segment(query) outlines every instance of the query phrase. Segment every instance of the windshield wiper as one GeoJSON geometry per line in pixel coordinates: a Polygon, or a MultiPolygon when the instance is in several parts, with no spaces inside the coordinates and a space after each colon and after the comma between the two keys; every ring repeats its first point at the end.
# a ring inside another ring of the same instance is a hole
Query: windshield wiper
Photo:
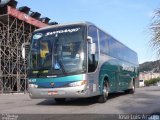
{"type": "MultiPolygon", "coordinates": [[[[60,66],[61,70],[64,74],[67,74],[64,66],[62,62],[59,58],[59,57],[58,53],[55,58],[56,60],[56,64],[57,62],[60,66]]],[[[57,52],[57,47],[56,50],[57,52]]]]}
{"type": "Polygon", "coordinates": [[[59,60],[58,62],[60,66],[63,73],[66,74],[68,74],[66,72],[63,64],[62,61],[59,60]]]}

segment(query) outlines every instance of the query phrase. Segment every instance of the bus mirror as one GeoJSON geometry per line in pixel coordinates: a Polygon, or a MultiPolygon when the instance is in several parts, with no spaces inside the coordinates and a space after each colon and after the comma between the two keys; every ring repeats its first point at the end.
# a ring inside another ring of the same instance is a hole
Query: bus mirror
{"type": "Polygon", "coordinates": [[[93,43],[93,38],[90,36],[87,37],[88,44],[89,42],[90,50],[91,54],[95,54],[96,50],[96,45],[97,44],[93,43]]]}
{"type": "Polygon", "coordinates": [[[87,39],[88,43],[92,44],[93,42],[93,38],[90,36],[88,36],[87,39]]]}
{"type": "Polygon", "coordinates": [[[91,50],[91,54],[95,54],[96,50],[96,44],[94,43],[89,44],[91,45],[90,49],[91,48],[90,52],[91,50]]]}
{"type": "Polygon", "coordinates": [[[26,57],[27,56],[28,56],[30,45],[30,43],[28,42],[24,43],[23,43],[21,47],[22,54],[22,58],[25,59],[26,57]]]}

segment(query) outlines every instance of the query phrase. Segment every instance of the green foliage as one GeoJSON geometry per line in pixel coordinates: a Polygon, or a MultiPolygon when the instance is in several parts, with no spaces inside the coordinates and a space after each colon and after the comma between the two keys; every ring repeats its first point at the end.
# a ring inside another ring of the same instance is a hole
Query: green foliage
{"type": "Polygon", "coordinates": [[[146,86],[154,85],[155,83],[160,82],[160,77],[156,78],[154,78],[149,80],[145,80],[144,82],[146,86]]]}

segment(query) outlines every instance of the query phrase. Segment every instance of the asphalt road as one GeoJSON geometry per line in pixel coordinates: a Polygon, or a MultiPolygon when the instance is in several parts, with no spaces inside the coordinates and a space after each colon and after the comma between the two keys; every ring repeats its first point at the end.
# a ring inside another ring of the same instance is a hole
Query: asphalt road
{"type": "Polygon", "coordinates": [[[7,95],[0,95],[0,111],[1,115],[10,114],[58,114],[73,114],[71,115],[80,114],[90,114],[94,115],[99,114],[155,114],[160,114],[160,87],[156,86],[151,86],[153,87],[149,87],[137,88],[135,94],[126,94],[124,93],[110,94],[107,102],[102,104],[98,103],[95,102],[92,98],[86,99],[71,99],[62,104],[58,104],[52,99],[47,100],[43,99],[30,99],[28,94],[7,95]]]}

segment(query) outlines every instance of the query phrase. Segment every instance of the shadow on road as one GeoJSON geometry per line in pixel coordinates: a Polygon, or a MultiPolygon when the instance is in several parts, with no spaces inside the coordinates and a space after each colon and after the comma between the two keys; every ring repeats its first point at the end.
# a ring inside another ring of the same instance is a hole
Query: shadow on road
{"type": "Polygon", "coordinates": [[[51,99],[45,100],[37,104],[38,105],[47,105],[62,106],[87,106],[93,104],[94,104],[97,102],[95,101],[91,98],[85,98],[87,99],[82,98],[80,99],[67,99],[65,102],[61,103],[57,103],[53,100],[55,99],[51,99]]]}
{"type": "Polygon", "coordinates": [[[117,99],[115,98],[120,97],[126,95],[128,95],[124,92],[117,92],[119,93],[115,93],[109,94],[108,100],[117,99]]]}
{"type": "Polygon", "coordinates": [[[129,114],[128,113],[138,114],[142,113],[140,114],[159,114],[160,112],[160,87],[146,87],[142,89],[139,88],[135,94],[131,96],[129,96],[130,98],[130,100],[126,99],[128,100],[123,101],[125,104],[120,105],[118,109],[119,109],[125,113],[129,114]]]}
{"type": "MultiPolygon", "coordinates": [[[[98,97],[89,97],[91,98],[86,98],[72,99],[67,99],[65,102],[61,103],[57,103],[53,100],[55,99],[48,99],[41,102],[36,105],[49,105],[60,106],[64,105],[62,106],[88,106],[93,104],[97,104],[97,100],[95,99],[98,97]]],[[[127,94],[123,92],[118,92],[120,93],[115,93],[109,94],[108,101],[109,101],[118,97],[120,97],[127,94]]]]}

